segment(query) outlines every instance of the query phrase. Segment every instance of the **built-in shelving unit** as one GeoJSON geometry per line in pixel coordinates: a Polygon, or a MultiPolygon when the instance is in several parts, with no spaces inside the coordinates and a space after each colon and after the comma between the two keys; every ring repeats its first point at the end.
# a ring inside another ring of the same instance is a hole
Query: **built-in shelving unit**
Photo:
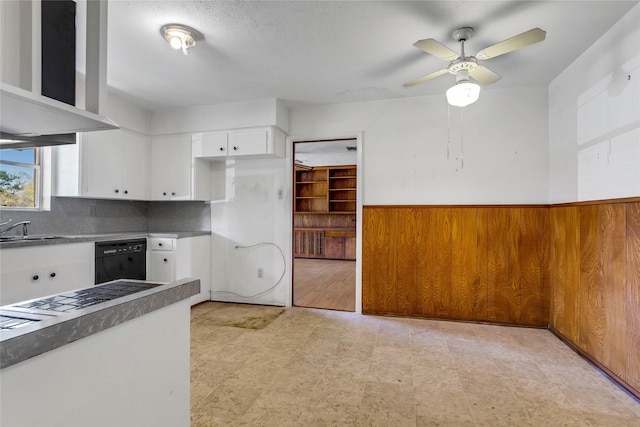
{"type": "Polygon", "coordinates": [[[318,167],[311,169],[296,169],[295,191],[296,195],[295,211],[301,213],[325,213],[354,214],[356,210],[356,166],[341,166],[337,167],[318,167]]]}
{"type": "Polygon", "coordinates": [[[296,170],[296,205],[295,203],[296,212],[328,212],[328,198],[327,194],[328,188],[328,168],[317,168],[319,169],[301,170],[296,170]]]}
{"type": "Polygon", "coordinates": [[[295,168],[295,208],[294,229],[294,257],[303,258],[322,258],[355,260],[355,244],[356,238],[355,225],[357,185],[357,168],[354,164],[346,166],[329,166],[309,168],[295,168]]]}
{"type": "Polygon", "coordinates": [[[356,213],[356,166],[343,168],[331,168],[329,171],[329,212],[356,213]]]}

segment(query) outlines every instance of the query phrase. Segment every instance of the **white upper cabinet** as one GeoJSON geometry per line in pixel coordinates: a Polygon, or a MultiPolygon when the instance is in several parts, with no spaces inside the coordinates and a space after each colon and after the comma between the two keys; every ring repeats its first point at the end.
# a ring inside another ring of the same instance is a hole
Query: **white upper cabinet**
{"type": "Polygon", "coordinates": [[[230,132],[229,135],[228,147],[229,151],[228,155],[239,156],[249,156],[270,154],[274,154],[273,145],[269,146],[269,129],[258,129],[256,130],[247,130],[230,132]]]}
{"type": "Polygon", "coordinates": [[[197,158],[225,158],[228,154],[228,147],[229,133],[225,131],[223,132],[210,132],[202,134],[199,139],[194,137],[193,156],[197,158]]]}
{"type": "Polygon", "coordinates": [[[251,158],[268,158],[284,156],[285,136],[284,132],[276,127],[271,126],[256,128],[209,132],[193,135],[193,158],[202,159],[217,160],[251,158]]]}
{"type": "Polygon", "coordinates": [[[148,141],[146,136],[122,129],[117,130],[95,132],[83,134],[82,150],[83,156],[84,195],[100,198],[116,198],[136,200],[145,200],[147,196],[147,177],[148,141]]]}
{"type": "Polygon", "coordinates": [[[146,200],[148,196],[148,174],[149,142],[145,135],[124,129],[99,131],[80,134],[78,144],[56,148],[54,156],[55,178],[54,195],[97,198],[137,200],[146,200]]]}
{"type": "Polygon", "coordinates": [[[173,135],[153,137],[151,143],[151,200],[191,200],[191,134],[183,134],[181,135],[173,135]]]}

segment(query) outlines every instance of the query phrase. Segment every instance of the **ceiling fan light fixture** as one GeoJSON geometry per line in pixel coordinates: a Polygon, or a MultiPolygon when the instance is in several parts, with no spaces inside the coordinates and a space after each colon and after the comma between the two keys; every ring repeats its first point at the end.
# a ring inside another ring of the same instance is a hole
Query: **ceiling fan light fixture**
{"type": "Polygon", "coordinates": [[[447,100],[450,105],[460,107],[465,107],[477,101],[479,97],[480,87],[478,84],[467,81],[460,81],[446,91],[447,100]]]}
{"type": "Polygon", "coordinates": [[[183,25],[177,24],[168,24],[161,27],[160,31],[162,36],[167,40],[173,49],[181,49],[184,55],[188,55],[188,50],[196,45],[196,40],[198,37],[198,33],[193,29],[183,25]]]}

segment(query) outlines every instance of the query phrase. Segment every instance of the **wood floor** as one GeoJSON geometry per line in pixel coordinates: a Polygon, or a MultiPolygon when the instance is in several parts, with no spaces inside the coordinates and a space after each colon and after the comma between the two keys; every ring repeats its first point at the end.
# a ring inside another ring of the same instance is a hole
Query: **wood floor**
{"type": "Polygon", "coordinates": [[[355,261],[294,258],[293,305],[298,306],[355,312],[355,261]]]}

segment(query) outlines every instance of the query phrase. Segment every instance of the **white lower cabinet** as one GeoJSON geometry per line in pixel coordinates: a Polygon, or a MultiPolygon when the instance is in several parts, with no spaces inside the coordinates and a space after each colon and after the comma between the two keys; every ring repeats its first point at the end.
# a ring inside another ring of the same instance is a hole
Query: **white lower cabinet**
{"type": "Polygon", "coordinates": [[[94,243],[77,243],[2,249],[0,255],[0,305],[6,305],[72,290],[92,286],[94,282],[94,260],[95,256],[94,243]]]}
{"type": "Polygon", "coordinates": [[[149,265],[146,280],[160,282],[169,282],[189,277],[199,279],[201,284],[201,293],[191,297],[191,305],[210,299],[210,265],[211,241],[210,236],[204,235],[177,239],[173,238],[152,237],[148,239],[149,265]]]}

